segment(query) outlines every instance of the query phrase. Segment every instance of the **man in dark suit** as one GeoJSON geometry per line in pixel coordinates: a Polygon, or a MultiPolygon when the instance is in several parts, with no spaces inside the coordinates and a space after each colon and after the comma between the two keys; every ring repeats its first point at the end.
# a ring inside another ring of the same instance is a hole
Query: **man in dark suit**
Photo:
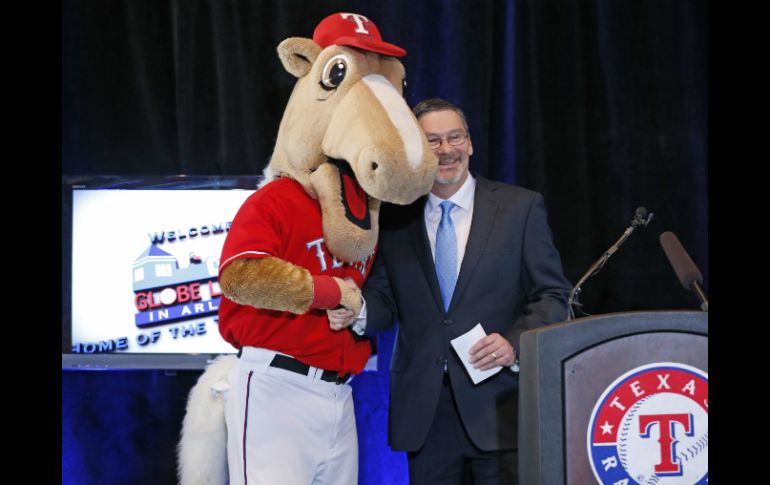
{"type": "Polygon", "coordinates": [[[543,199],[539,193],[469,175],[468,166],[473,147],[464,114],[459,108],[441,99],[430,99],[415,105],[414,112],[439,160],[439,171],[430,194],[407,207],[382,207],[379,246],[374,266],[362,291],[366,306],[357,319],[347,310],[330,311],[330,326],[337,329],[353,323],[353,332],[371,334],[389,328],[397,318],[399,325],[391,366],[390,415],[390,447],[408,452],[410,484],[517,484],[517,440],[518,350],[519,338],[524,331],[566,319],[570,285],[563,274],[559,255],[553,243],[543,199]],[[480,323],[487,334],[472,346],[469,355],[458,355],[449,342],[480,323]],[[502,371],[475,385],[464,367],[462,359],[482,370],[502,367],[502,371]],[[450,261],[448,273],[443,266],[447,253],[450,261]]]}

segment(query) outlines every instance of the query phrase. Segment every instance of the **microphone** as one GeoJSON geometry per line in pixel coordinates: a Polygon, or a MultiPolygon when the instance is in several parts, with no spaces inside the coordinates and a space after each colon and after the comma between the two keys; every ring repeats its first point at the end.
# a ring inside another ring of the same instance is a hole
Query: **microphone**
{"type": "Polygon", "coordinates": [[[685,289],[694,291],[694,292],[701,302],[701,310],[708,313],[708,300],[700,285],[702,284],[702,275],[674,233],[667,231],[660,235],[660,243],[681,284],[685,289]]]}
{"type": "Polygon", "coordinates": [[[583,305],[578,301],[578,296],[582,289],[582,286],[588,278],[596,274],[601,270],[608,260],[628,238],[632,234],[634,230],[640,227],[646,227],[652,219],[655,214],[649,213],[645,207],[641,206],[636,208],[630,225],[616,242],[595,262],[591,266],[572,289],[569,296],[568,303],[568,312],[567,321],[575,318],[573,306],[580,307],[583,305]]]}

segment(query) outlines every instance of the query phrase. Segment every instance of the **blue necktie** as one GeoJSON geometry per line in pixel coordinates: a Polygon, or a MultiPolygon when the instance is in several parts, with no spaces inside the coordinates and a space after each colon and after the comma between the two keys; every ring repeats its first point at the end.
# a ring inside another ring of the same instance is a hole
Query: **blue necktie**
{"type": "Polygon", "coordinates": [[[435,266],[445,311],[447,311],[450,303],[457,279],[457,243],[455,229],[450,214],[455,204],[449,201],[444,201],[440,204],[442,211],[442,217],[436,235],[435,266]]]}

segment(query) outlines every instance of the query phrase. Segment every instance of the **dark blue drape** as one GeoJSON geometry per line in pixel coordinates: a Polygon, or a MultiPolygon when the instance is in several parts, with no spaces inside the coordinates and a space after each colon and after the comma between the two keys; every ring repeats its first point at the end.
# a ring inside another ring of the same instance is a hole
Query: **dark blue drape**
{"type": "MultiPolygon", "coordinates": [[[[168,0],[62,0],[62,173],[76,174],[258,174],[269,159],[282,113],[294,81],[278,61],[274,47],[287,36],[311,36],[316,22],[334,11],[353,11],[373,18],[386,40],[406,48],[407,98],[410,105],[429,96],[441,96],[465,108],[474,142],[471,170],[492,179],[518,184],[544,193],[555,240],[568,278],[574,283],[626,228],[637,205],[656,213],[649,227],[634,234],[601,272],[585,285],[582,297],[585,312],[697,308],[695,297],[680,286],[657,242],[660,232],[674,230],[704,274],[704,286],[708,290],[708,81],[708,4],[700,0],[471,1],[430,1],[168,0]]],[[[175,483],[174,454],[187,393],[200,373],[187,371],[169,375],[161,371],[62,372],[62,483],[175,483]]],[[[380,371],[362,374],[354,383],[361,452],[361,484],[406,484],[405,458],[386,447],[388,364],[393,332],[380,339],[380,371]]]]}

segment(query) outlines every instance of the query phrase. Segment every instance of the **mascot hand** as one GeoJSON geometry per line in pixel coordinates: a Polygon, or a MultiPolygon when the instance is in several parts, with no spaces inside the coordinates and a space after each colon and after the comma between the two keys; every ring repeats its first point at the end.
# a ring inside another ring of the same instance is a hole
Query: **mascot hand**
{"type": "Polygon", "coordinates": [[[362,304],[361,292],[357,285],[351,280],[321,275],[313,276],[313,300],[311,304],[311,308],[322,309],[331,309],[340,305],[355,312],[357,315],[360,311],[362,304]]]}
{"type": "Polygon", "coordinates": [[[341,283],[341,287],[342,293],[340,302],[343,307],[353,312],[353,314],[357,317],[361,310],[363,300],[360,289],[354,281],[348,277],[343,280],[336,279],[341,283]]]}

